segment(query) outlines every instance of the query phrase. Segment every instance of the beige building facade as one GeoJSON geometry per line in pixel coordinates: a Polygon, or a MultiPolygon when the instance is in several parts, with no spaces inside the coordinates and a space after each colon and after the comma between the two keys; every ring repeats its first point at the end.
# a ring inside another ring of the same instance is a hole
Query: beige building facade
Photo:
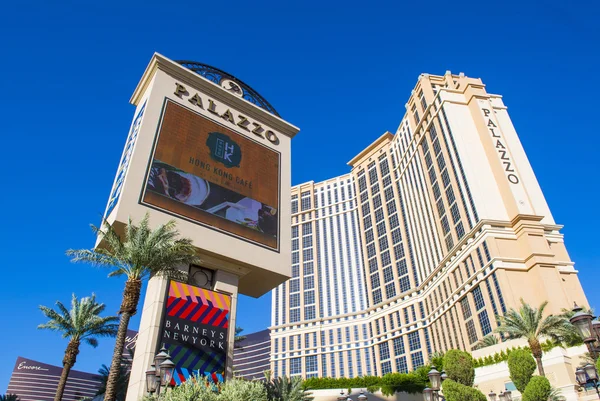
{"type": "Polygon", "coordinates": [[[588,304],[573,264],[566,250],[560,225],[556,224],[500,95],[489,94],[481,80],[447,72],[444,76],[421,74],[406,106],[406,112],[395,134],[386,132],[349,162],[350,173],[319,183],[310,182],[292,187],[292,279],[273,290],[271,368],[275,375],[347,377],[409,371],[427,362],[431,353],[456,348],[470,351],[475,343],[497,327],[496,316],[520,305],[520,299],[535,306],[548,300],[548,313],[559,313],[562,308],[588,304]]]}

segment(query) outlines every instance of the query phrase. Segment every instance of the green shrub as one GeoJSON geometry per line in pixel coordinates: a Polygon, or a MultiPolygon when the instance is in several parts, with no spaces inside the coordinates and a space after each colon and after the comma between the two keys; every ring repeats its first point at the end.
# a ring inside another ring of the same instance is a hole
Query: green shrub
{"type": "Polygon", "coordinates": [[[600,358],[598,358],[596,362],[596,368],[599,373],[600,371],[600,358]]]}
{"type": "Polygon", "coordinates": [[[508,358],[508,365],[510,373],[510,378],[520,392],[523,393],[527,385],[531,379],[537,367],[536,363],[531,353],[523,349],[517,349],[510,352],[508,358]]]}
{"type": "Polygon", "coordinates": [[[244,380],[230,379],[222,386],[220,394],[218,396],[219,401],[243,400],[262,401],[267,401],[267,391],[265,386],[261,382],[244,380]]]}
{"type": "MultiPolygon", "coordinates": [[[[384,395],[391,396],[398,392],[404,392],[412,394],[420,393],[428,386],[429,380],[426,374],[422,375],[422,370],[417,369],[416,371],[405,374],[401,373],[389,373],[383,376],[381,380],[381,390],[384,395]]],[[[425,370],[429,371],[429,366],[425,370]]]]}
{"type": "Polygon", "coordinates": [[[474,381],[475,371],[473,364],[473,360],[470,354],[464,351],[458,350],[449,350],[444,357],[444,368],[449,378],[457,382],[466,386],[472,386],[474,381]]]}
{"type": "Polygon", "coordinates": [[[486,396],[480,391],[472,387],[461,384],[450,379],[448,379],[443,382],[442,391],[444,396],[447,401],[487,401],[486,396]]]}
{"type": "Polygon", "coordinates": [[[552,392],[552,388],[547,378],[540,376],[534,376],[529,382],[526,387],[522,397],[522,401],[547,401],[550,396],[552,392]]]}
{"type": "Polygon", "coordinates": [[[443,352],[434,352],[430,357],[429,365],[434,366],[435,366],[438,371],[442,371],[444,368],[443,364],[444,354],[443,352]]]}

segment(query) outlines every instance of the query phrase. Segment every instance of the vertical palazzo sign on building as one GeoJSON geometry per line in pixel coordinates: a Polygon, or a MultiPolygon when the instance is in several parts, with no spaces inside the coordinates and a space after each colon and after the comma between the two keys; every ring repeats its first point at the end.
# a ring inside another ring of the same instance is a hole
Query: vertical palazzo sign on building
{"type": "Polygon", "coordinates": [[[279,231],[279,210],[280,162],[279,153],[208,118],[170,100],[166,100],[142,199],[143,203],[189,220],[273,249],[278,249],[279,231]]]}
{"type": "Polygon", "coordinates": [[[161,336],[161,344],[167,348],[175,365],[174,381],[179,385],[192,375],[198,374],[209,376],[216,381],[223,381],[227,356],[227,343],[231,300],[230,296],[175,281],[170,281],[165,304],[165,312],[160,330],[161,336]]]}

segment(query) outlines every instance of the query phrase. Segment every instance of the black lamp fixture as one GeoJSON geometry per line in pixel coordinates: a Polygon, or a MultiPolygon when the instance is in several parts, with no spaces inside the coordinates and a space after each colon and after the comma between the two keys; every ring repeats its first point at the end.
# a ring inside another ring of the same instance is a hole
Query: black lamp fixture
{"type": "Polygon", "coordinates": [[[170,359],[170,355],[164,345],[160,350],[158,354],[155,354],[154,363],[146,373],[146,384],[148,393],[152,394],[156,392],[157,396],[159,395],[162,387],[168,387],[172,381],[175,365],[170,359]]]}
{"type": "Polygon", "coordinates": [[[577,368],[575,372],[577,381],[579,385],[583,387],[587,384],[592,384],[595,389],[600,399],[600,391],[598,387],[599,378],[598,376],[598,372],[595,366],[589,363],[584,366],[577,368]]]}
{"type": "Polygon", "coordinates": [[[367,401],[367,396],[365,395],[363,390],[361,390],[361,391],[357,398],[358,400],[359,401],[367,401]]]}
{"type": "Polygon", "coordinates": [[[429,378],[431,387],[427,388],[423,391],[424,399],[426,401],[433,401],[444,400],[441,390],[442,382],[448,378],[445,371],[439,372],[434,365],[428,373],[429,378]]]}
{"type": "Polygon", "coordinates": [[[592,358],[596,359],[600,350],[600,322],[596,321],[592,322],[594,318],[591,314],[584,312],[583,309],[576,304],[574,304],[573,310],[574,314],[570,319],[570,323],[575,327],[585,343],[592,358]]]}

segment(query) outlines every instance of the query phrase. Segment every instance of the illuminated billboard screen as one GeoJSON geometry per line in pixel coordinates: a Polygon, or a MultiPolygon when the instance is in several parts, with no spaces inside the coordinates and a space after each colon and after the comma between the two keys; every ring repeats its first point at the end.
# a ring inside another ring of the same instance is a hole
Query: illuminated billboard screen
{"type": "Polygon", "coordinates": [[[223,381],[226,366],[228,343],[228,334],[231,303],[230,296],[194,286],[174,281],[170,281],[167,291],[164,314],[161,326],[161,339],[159,344],[167,349],[175,365],[174,384],[180,384],[193,375],[208,376],[216,382],[223,381]]]}
{"type": "MultiPolygon", "coordinates": [[[[280,154],[265,146],[185,107],[166,99],[141,200],[144,204],[196,223],[201,224],[271,249],[278,249],[279,235],[280,154]]],[[[215,114],[215,119],[222,118],[215,114]]]]}

